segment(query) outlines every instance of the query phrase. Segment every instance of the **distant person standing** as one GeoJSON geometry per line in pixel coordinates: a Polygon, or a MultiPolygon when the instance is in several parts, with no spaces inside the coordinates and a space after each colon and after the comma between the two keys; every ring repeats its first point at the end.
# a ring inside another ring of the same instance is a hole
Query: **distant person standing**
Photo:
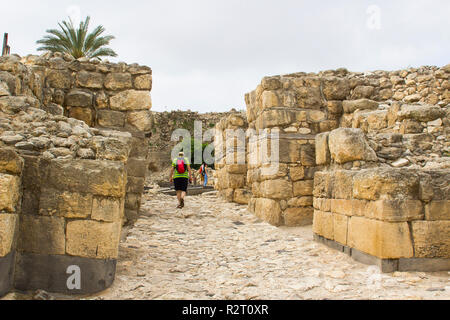
{"type": "Polygon", "coordinates": [[[189,159],[185,157],[183,152],[180,152],[177,158],[173,159],[172,163],[172,167],[170,175],[170,182],[173,182],[177,193],[177,198],[179,204],[177,208],[180,209],[184,208],[188,184],[190,181],[192,184],[192,174],[189,159]]]}
{"type": "Polygon", "coordinates": [[[208,180],[207,165],[204,161],[203,163],[199,170],[199,174],[201,175],[203,181],[203,186],[206,187],[208,182],[208,180]]]}

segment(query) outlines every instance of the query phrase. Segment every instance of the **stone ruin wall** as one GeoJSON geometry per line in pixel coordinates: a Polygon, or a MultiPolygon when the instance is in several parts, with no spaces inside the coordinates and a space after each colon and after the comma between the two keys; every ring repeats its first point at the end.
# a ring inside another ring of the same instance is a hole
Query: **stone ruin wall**
{"type": "Polygon", "coordinates": [[[151,69],[134,65],[100,63],[95,60],[74,59],[56,54],[52,56],[31,56],[21,59],[17,56],[0,57],[0,288],[0,296],[14,288],[22,291],[42,289],[52,292],[79,294],[99,292],[110,286],[114,280],[121,226],[137,217],[148,161],[147,123],[150,106],[151,69]],[[73,265],[81,267],[81,290],[69,290],[66,284],[68,267],[73,265]]]}
{"type": "Polygon", "coordinates": [[[216,180],[215,189],[219,191],[219,195],[228,201],[243,204],[248,204],[251,194],[247,180],[247,159],[246,146],[239,143],[239,136],[231,137],[227,135],[227,130],[231,130],[242,129],[243,139],[246,142],[246,136],[247,122],[243,113],[233,113],[222,119],[216,126],[216,135],[214,140],[215,146],[215,178],[216,180]]]}
{"type": "Polygon", "coordinates": [[[341,69],[313,74],[300,73],[264,78],[256,90],[246,95],[248,128],[265,131],[249,141],[247,149],[248,154],[256,153],[261,144],[271,145],[273,133],[279,130],[280,166],[277,174],[264,175],[265,160],[258,154],[252,155],[259,160],[247,165],[247,181],[252,193],[248,208],[262,219],[276,226],[299,226],[313,223],[316,239],[350,254],[356,259],[377,264],[384,270],[414,270],[449,269],[450,247],[449,204],[449,141],[450,65],[441,68],[427,67],[390,72],[382,71],[356,73],[341,69]]]}
{"type": "Polygon", "coordinates": [[[152,135],[149,141],[150,147],[150,162],[149,166],[150,170],[156,172],[163,171],[171,166],[171,155],[172,149],[180,142],[171,141],[172,135],[173,132],[178,129],[185,129],[190,131],[192,137],[194,137],[194,125],[196,121],[202,122],[202,133],[215,128],[216,124],[222,119],[227,117],[231,112],[215,113],[202,113],[187,111],[173,111],[171,112],[152,112],[152,135]]]}

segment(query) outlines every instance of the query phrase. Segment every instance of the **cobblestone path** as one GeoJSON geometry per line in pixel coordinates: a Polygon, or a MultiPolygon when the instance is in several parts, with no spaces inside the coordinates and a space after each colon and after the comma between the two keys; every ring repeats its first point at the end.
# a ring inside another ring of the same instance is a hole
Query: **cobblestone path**
{"type": "Polygon", "coordinates": [[[92,299],[223,299],[240,300],[255,299],[450,299],[449,272],[429,273],[419,272],[380,274],[377,268],[355,262],[345,254],[339,253],[313,241],[311,227],[293,228],[276,228],[259,220],[247,211],[245,206],[228,203],[211,194],[188,198],[184,210],[176,210],[176,198],[153,192],[144,196],[143,210],[144,214],[127,234],[127,238],[121,244],[116,280],[111,288],[92,299]]]}

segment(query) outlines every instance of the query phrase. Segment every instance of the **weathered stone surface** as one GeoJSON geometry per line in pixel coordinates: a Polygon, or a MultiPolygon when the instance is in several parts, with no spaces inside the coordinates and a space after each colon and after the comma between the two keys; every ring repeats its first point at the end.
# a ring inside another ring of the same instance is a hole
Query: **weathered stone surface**
{"type": "Polygon", "coordinates": [[[14,214],[0,214],[0,258],[7,256],[13,249],[13,244],[17,228],[18,216],[14,214]]]}
{"type": "Polygon", "coordinates": [[[56,189],[75,192],[84,192],[104,196],[123,197],[125,193],[126,174],[123,163],[110,161],[102,161],[80,160],[75,161],[67,160],[52,160],[50,164],[47,177],[44,182],[47,186],[56,189]]]}
{"type": "Polygon", "coordinates": [[[0,173],[0,211],[4,210],[11,213],[16,212],[16,208],[17,208],[20,197],[20,186],[21,188],[20,177],[7,174],[0,173]]]}
{"type": "Polygon", "coordinates": [[[279,100],[275,92],[271,91],[264,91],[261,98],[262,100],[262,107],[263,109],[275,107],[278,107],[279,103],[279,100]]]}
{"type": "Polygon", "coordinates": [[[398,223],[391,223],[359,217],[351,217],[349,222],[348,237],[348,245],[351,247],[374,256],[384,259],[409,258],[413,257],[413,247],[411,241],[411,237],[408,225],[406,222],[398,223]]]}
{"type": "Polygon", "coordinates": [[[93,125],[94,115],[92,109],[83,107],[71,107],[69,111],[69,116],[78,120],[84,121],[88,126],[92,126],[93,125]]]}
{"type": "Polygon", "coordinates": [[[127,174],[128,176],[141,177],[145,177],[147,172],[148,166],[148,160],[144,159],[129,158],[127,164],[127,174]]]}
{"type": "Polygon", "coordinates": [[[136,177],[128,176],[128,179],[126,189],[127,193],[136,193],[141,194],[144,192],[145,178],[141,177],[136,177]]]}
{"type": "Polygon", "coordinates": [[[436,200],[434,201],[442,200],[446,200],[450,199],[450,184],[447,182],[450,181],[450,172],[447,170],[438,170],[434,171],[424,172],[419,172],[420,179],[420,199],[427,201],[436,200]]]}
{"type": "Polygon", "coordinates": [[[128,89],[132,88],[132,81],[131,74],[125,73],[111,73],[106,76],[104,86],[105,84],[105,88],[112,90],[119,90],[128,89]]]}
{"type": "Polygon", "coordinates": [[[93,199],[92,212],[92,219],[94,220],[106,222],[116,222],[120,221],[123,216],[124,212],[124,207],[123,202],[116,198],[96,197],[93,199]]]}
{"type": "Polygon", "coordinates": [[[318,235],[326,238],[332,240],[334,239],[334,220],[333,215],[332,213],[316,210],[314,211],[313,228],[313,232],[318,235]]]}
{"type": "Polygon", "coordinates": [[[418,121],[425,122],[433,121],[444,116],[445,116],[445,111],[438,106],[426,105],[403,105],[398,115],[400,120],[407,119],[413,119],[418,121]]]}
{"type": "Polygon", "coordinates": [[[292,183],[287,180],[277,179],[279,180],[267,180],[262,182],[260,186],[263,197],[271,199],[287,199],[291,198],[293,194],[292,191],[292,183]]]}
{"type": "Polygon", "coordinates": [[[125,115],[123,112],[107,110],[99,110],[97,113],[98,120],[98,124],[103,127],[123,127],[125,123],[125,115]]]}
{"type": "Polygon", "coordinates": [[[350,88],[348,80],[336,77],[328,77],[323,79],[323,92],[327,100],[345,100],[350,93],[350,88]]]}
{"type": "Polygon", "coordinates": [[[42,189],[39,205],[39,214],[47,216],[55,216],[69,218],[86,218],[91,215],[92,207],[92,194],[86,194],[76,193],[51,189],[42,189]]]}
{"type": "Polygon", "coordinates": [[[135,128],[140,131],[149,132],[152,128],[152,115],[150,111],[148,110],[144,110],[146,111],[129,112],[127,116],[127,123],[131,125],[135,128]]]}
{"type": "Polygon", "coordinates": [[[118,161],[126,161],[130,153],[129,149],[131,145],[129,138],[123,139],[108,138],[98,137],[94,137],[91,142],[91,147],[95,150],[97,159],[103,160],[118,161]]]}
{"type": "Polygon", "coordinates": [[[378,108],[379,103],[375,101],[366,99],[360,99],[358,100],[349,100],[343,101],[343,109],[345,113],[352,113],[359,109],[362,110],[373,110],[378,108]]]}
{"type": "Polygon", "coordinates": [[[98,89],[102,89],[103,87],[104,76],[100,73],[94,72],[80,71],[77,75],[76,77],[77,85],[81,87],[87,88],[98,89]]]}
{"type": "Polygon", "coordinates": [[[412,233],[414,241],[415,257],[422,258],[450,258],[450,221],[414,221],[412,224],[412,233]]]}
{"type": "Polygon", "coordinates": [[[21,215],[20,220],[20,224],[19,243],[18,247],[21,252],[37,253],[42,254],[58,254],[62,255],[65,254],[65,225],[64,218],[36,216],[32,215],[21,215]]]}
{"type": "Polygon", "coordinates": [[[331,156],[337,163],[344,163],[357,160],[372,161],[377,161],[377,157],[375,151],[368,145],[363,132],[359,129],[342,128],[332,131],[329,135],[329,144],[331,156]]]}
{"type": "Polygon", "coordinates": [[[0,172],[14,174],[19,174],[22,172],[23,166],[24,165],[23,160],[13,149],[7,148],[0,148],[0,172]]]}
{"type": "Polygon", "coordinates": [[[353,177],[356,173],[353,171],[337,170],[334,173],[334,179],[333,198],[338,199],[351,199],[353,194],[353,177]]]}
{"type": "Polygon", "coordinates": [[[407,221],[420,220],[424,218],[423,206],[420,200],[378,200],[380,201],[371,202],[367,209],[366,213],[366,217],[384,221],[393,222],[402,222],[407,221]]]}
{"type": "Polygon", "coordinates": [[[152,77],[150,74],[146,74],[146,75],[137,76],[134,80],[134,86],[136,89],[143,90],[149,90],[149,92],[152,88],[152,77]]]}
{"type": "Polygon", "coordinates": [[[283,213],[284,221],[284,225],[289,227],[302,226],[311,225],[313,221],[314,209],[309,207],[299,207],[295,208],[290,208],[286,209],[283,213]]]}
{"type": "Polygon", "coordinates": [[[291,198],[288,202],[288,206],[291,207],[304,207],[313,206],[313,199],[315,199],[311,196],[305,196],[307,197],[291,198]]]}
{"type": "Polygon", "coordinates": [[[47,87],[61,89],[70,89],[72,85],[73,80],[72,75],[70,72],[66,71],[54,70],[50,70],[46,78],[46,83],[47,87]]]}
{"type": "Polygon", "coordinates": [[[151,98],[149,92],[132,90],[129,90],[118,93],[110,98],[110,105],[112,110],[124,111],[129,110],[148,110],[152,108],[151,98]]]}
{"type": "Polygon", "coordinates": [[[426,205],[425,208],[425,214],[426,220],[432,221],[441,220],[450,220],[450,200],[444,200],[440,201],[433,201],[426,205]]]}
{"type": "Polygon", "coordinates": [[[255,214],[263,220],[275,226],[279,226],[282,224],[281,209],[279,204],[276,200],[260,198],[256,200],[255,209],[255,214]]]}
{"type": "Polygon", "coordinates": [[[353,183],[353,195],[355,199],[369,200],[388,199],[386,200],[401,199],[408,199],[413,200],[419,198],[419,176],[414,171],[405,169],[393,169],[379,168],[377,169],[362,170],[354,176],[353,183]]]}
{"type": "Polygon", "coordinates": [[[328,172],[316,172],[314,178],[314,191],[313,193],[314,197],[319,198],[330,198],[332,197],[333,189],[333,179],[330,173],[328,172]]]}
{"type": "Polygon", "coordinates": [[[333,216],[333,236],[334,234],[333,240],[338,242],[343,245],[347,245],[348,227],[348,222],[350,218],[348,216],[334,213],[333,216]]]}
{"type": "Polygon", "coordinates": [[[328,133],[323,133],[316,136],[316,146],[315,150],[316,158],[316,164],[319,165],[325,165],[330,163],[331,161],[331,155],[329,149],[328,139],[329,137],[329,133],[327,132],[328,133]]]}
{"type": "Polygon", "coordinates": [[[314,185],[314,180],[306,180],[304,181],[298,181],[293,183],[293,195],[296,196],[311,196],[313,195],[314,185]]]}
{"type": "Polygon", "coordinates": [[[233,202],[240,204],[248,204],[252,195],[251,192],[245,189],[237,189],[234,191],[233,202]]]}
{"type": "Polygon", "coordinates": [[[85,220],[81,220],[79,221],[72,221],[67,223],[67,231],[66,238],[67,244],[66,246],[68,254],[81,257],[99,259],[117,259],[118,255],[118,249],[121,227],[120,223],[107,223],[85,220]]]}
{"type": "Polygon", "coordinates": [[[338,199],[331,199],[331,212],[340,214],[350,216],[353,214],[352,204],[352,200],[338,199]]]}

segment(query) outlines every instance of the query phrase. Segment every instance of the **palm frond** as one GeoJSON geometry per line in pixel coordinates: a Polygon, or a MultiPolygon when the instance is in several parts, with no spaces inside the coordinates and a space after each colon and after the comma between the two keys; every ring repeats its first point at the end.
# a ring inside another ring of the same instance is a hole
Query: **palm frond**
{"type": "Polygon", "coordinates": [[[118,56],[111,48],[105,48],[115,37],[110,35],[101,37],[105,30],[103,26],[97,26],[90,34],[89,31],[90,18],[88,15],[85,20],[80,22],[78,28],[75,28],[73,22],[70,18],[66,21],[57,24],[61,30],[53,29],[49,29],[44,37],[36,42],[38,44],[43,46],[38,47],[38,51],[46,51],[68,53],[76,58],[85,57],[118,56]]]}

